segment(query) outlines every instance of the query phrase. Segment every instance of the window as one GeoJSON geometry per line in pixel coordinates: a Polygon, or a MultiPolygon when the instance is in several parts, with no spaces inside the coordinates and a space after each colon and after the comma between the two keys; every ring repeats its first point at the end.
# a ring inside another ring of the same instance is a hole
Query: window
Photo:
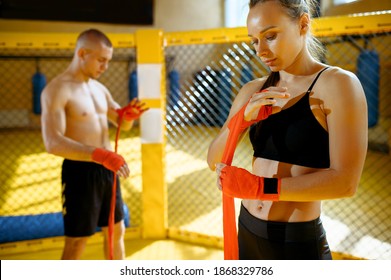
{"type": "Polygon", "coordinates": [[[11,19],[53,20],[54,21],[98,22],[109,23],[129,24],[153,25],[153,0],[54,0],[0,0],[0,18],[11,19]]]}
{"type": "Polygon", "coordinates": [[[348,4],[349,3],[359,1],[357,0],[333,0],[334,5],[348,4]]]}
{"type": "Polygon", "coordinates": [[[224,21],[225,27],[239,27],[246,26],[246,22],[247,16],[249,10],[248,5],[249,0],[225,0],[224,5],[224,21]]]}

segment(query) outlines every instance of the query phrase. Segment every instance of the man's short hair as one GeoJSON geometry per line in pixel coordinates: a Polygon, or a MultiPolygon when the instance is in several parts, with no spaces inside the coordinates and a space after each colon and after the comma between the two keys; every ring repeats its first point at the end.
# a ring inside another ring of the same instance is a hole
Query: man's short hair
{"type": "Polygon", "coordinates": [[[89,42],[98,42],[102,43],[106,46],[108,47],[112,47],[112,43],[108,37],[102,32],[96,29],[88,29],[79,34],[78,38],[77,39],[77,46],[78,48],[81,47],[84,43],[89,42]]]}

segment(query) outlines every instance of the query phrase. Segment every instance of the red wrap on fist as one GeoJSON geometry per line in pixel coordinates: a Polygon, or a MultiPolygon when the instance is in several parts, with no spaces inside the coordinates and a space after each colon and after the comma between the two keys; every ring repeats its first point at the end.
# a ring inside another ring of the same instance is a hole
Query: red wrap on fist
{"type": "Polygon", "coordinates": [[[106,168],[114,172],[117,172],[120,168],[121,166],[125,164],[125,160],[122,156],[111,151],[100,148],[97,148],[93,151],[92,155],[92,159],[96,162],[100,163],[101,164],[106,168]]]}
{"type": "Polygon", "coordinates": [[[221,179],[222,189],[223,193],[230,197],[234,197],[244,199],[258,199],[263,200],[278,201],[279,199],[281,180],[278,178],[266,178],[255,175],[249,172],[245,169],[232,166],[226,166],[221,170],[220,181],[221,179]]]}
{"type": "Polygon", "coordinates": [[[129,104],[122,108],[118,109],[116,109],[116,111],[120,117],[122,120],[122,118],[126,120],[126,121],[130,121],[134,120],[139,119],[144,112],[150,108],[144,108],[144,104],[142,104],[138,101],[133,101],[129,103],[129,104]]]}

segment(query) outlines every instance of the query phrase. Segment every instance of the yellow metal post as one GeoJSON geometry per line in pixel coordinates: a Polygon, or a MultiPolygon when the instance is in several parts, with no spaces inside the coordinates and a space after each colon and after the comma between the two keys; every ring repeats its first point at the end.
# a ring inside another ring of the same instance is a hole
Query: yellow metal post
{"type": "Polygon", "coordinates": [[[140,124],[141,128],[142,162],[142,180],[143,192],[142,201],[143,209],[142,213],[143,225],[142,234],[143,238],[167,238],[167,190],[165,176],[165,127],[164,123],[165,115],[165,74],[163,44],[163,32],[159,30],[138,30],[136,34],[137,58],[138,92],[139,98],[151,108],[141,117],[140,124]]]}

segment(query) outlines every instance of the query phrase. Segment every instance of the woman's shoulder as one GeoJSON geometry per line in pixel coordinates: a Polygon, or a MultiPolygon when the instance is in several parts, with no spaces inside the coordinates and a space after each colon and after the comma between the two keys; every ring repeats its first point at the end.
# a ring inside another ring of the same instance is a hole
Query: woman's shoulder
{"type": "Polygon", "coordinates": [[[350,81],[352,82],[356,81],[357,82],[359,81],[356,75],[352,72],[348,70],[341,68],[337,66],[328,66],[328,69],[326,70],[324,74],[326,74],[327,82],[329,82],[333,83],[333,82],[337,83],[350,81]]]}
{"type": "Polygon", "coordinates": [[[260,91],[267,78],[267,76],[263,76],[265,77],[257,78],[246,83],[242,86],[238,93],[235,97],[232,106],[231,110],[232,109],[235,111],[240,108],[250,99],[253,94],[260,91]]]}
{"type": "Polygon", "coordinates": [[[348,70],[335,66],[331,66],[321,75],[324,75],[323,79],[320,80],[319,91],[323,92],[323,96],[332,99],[335,97],[342,98],[340,97],[350,98],[354,96],[363,96],[364,92],[361,84],[357,76],[352,72],[348,70]]]}
{"type": "Polygon", "coordinates": [[[256,92],[261,90],[261,89],[268,77],[269,76],[264,76],[250,81],[243,85],[239,92],[238,96],[241,95],[251,95],[256,92]]]}

